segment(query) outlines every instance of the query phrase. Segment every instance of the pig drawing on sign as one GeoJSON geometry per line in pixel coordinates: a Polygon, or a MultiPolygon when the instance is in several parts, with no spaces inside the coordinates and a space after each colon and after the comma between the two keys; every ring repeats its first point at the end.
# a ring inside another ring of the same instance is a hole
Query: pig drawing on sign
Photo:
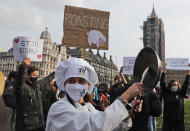
{"type": "Polygon", "coordinates": [[[103,45],[106,41],[106,37],[102,34],[103,33],[97,30],[92,30],[87,33],[88,38],[88,42],[91,47],[92,44],[96,44],[97,48],[101,47],[99,46],[103,46],[103,45]]]}

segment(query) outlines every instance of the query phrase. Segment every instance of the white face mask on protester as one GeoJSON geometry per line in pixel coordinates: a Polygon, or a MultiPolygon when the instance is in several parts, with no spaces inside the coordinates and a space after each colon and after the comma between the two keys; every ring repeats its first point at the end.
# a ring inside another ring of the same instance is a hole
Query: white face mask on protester
{"type": "Polygon", "coordinates": [[[88,91],[88,84],[79,84],[75,83],[77,84],[66,84],[65,89],[68,94],[74,101],[79,101],[82,97],[86,96],[85,95],[88,91]]]}
{"type": "Polygon", "coordinates": [[[171,92],[177,92],[178,90],[178,86],[173,86],[170,88],[171,92]]]}

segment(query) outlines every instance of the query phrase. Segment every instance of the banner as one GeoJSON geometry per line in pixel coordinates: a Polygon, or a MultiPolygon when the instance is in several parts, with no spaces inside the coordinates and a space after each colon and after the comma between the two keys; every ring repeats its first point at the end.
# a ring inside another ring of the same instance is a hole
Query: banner
{"type": "Polygon", "coordinates": [[[43,41],[42,39],[38,39],[25,37],[17,37],[13,39],[13,49],[14,59],[18,61],[23,61],[25,57],[26,58],[30,58],[31,61],[36,61],[40,62],[42,61],[43,45],[43,41]]]}
{"type": "Polygon", "coordinates": [[[136,58],[137,57],[123,57],[123,74],[133,75],[133,71],[134,65],[136,58]]]}
{"type": "Polygon", "coordinates": [[[190,67],[188,66],[189,62],[189,59],[187,58],[166,58],[166,62],[167,64],[166,69],[181,70],[190,70],[190,67]]]}
{"type": "Polygon", "coordinates": [[[89,9],[76,7],[72,6],[65,6],[64,21],[64,35],[62,40],[62,44],[64,45],[76,47],[85,48],[89,48],[97,49],[108,50],[108,44],[109,24],[109,17],[110,13],[108,12],[96,10],[89,9]]]}

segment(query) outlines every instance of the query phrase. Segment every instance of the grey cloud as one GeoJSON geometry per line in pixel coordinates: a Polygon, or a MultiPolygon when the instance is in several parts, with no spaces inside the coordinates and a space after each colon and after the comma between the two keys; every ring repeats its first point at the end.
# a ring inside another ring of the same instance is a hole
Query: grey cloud
{"type": "Polygon", "coordinates": [[[30,4],[39,10],[44,10],[46,11],[59,13],[63,11],[64,11],[65,4],[66,5],[81,6],[83,6],[83,4],[82,0],[28,0],[27,3],[30,4]]]}
{"type": "Polygon", "coordinates": [[[43,23],[43,21],[39,16],[26,11],[24,13],[22,10],[18,10],[13,8],[10,8],[5,5],[0,4],[0,16],[1,20],[0,23],[0,27],[1,29],[16,30],[26,30],[26,29],[31,31],[34,30],[39,29],[39,28],[43,23]]]}

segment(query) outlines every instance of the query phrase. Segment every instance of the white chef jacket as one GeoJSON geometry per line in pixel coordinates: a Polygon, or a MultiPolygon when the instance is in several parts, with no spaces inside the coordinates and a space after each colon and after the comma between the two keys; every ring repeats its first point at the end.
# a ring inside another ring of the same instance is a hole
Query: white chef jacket
{"type": "Polygon", "coordinates": [[[74,102],[74,103],[76,107],[73,106],[67,99],[67,97],[63,97],[60,101],[55,102],[51,107],[48,113],[48,116],[46,126],[46,131],[110,131],[116,127],[122,120],[129,116],[128,112],[125,107],[120,101],[116,99],[110,106],[106,108],[104,112],[96,110],[91,103],[87,103],[83,106],[76,102],[74,102]]]}

